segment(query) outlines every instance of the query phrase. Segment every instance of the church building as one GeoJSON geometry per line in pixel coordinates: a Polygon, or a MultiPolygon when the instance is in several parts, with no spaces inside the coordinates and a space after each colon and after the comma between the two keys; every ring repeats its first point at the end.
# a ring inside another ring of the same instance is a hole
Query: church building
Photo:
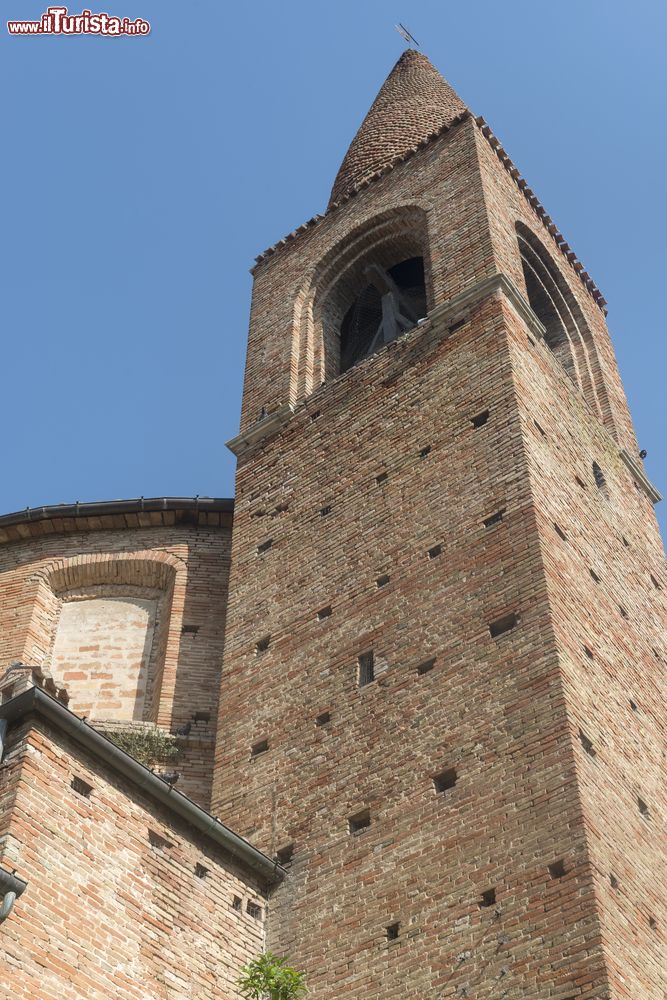
{"type": "Polygon", "coordinates": [[[667,567],[653,506],[662,498],[645,474],[606,323],[606,300],[485,120],[474,115],[422,53],[409,49],[391,71],[344,157],[327,208],[256,258],[240,431],[227,445],[238,458],[235,499],[161,498],[47,507],[0,516],[0,939],[2,995],[20,1000],[237,1000],[240,968],[267,948],[303,971],[315,1000],[660,1000],[667,996],[666,837],[667,567]]]}

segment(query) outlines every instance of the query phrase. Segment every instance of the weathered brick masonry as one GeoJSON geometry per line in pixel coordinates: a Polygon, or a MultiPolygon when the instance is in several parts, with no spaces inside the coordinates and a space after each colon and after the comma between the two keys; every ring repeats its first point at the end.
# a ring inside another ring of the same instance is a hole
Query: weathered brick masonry
{"type": "Polygon", "coordinates": [[[660,497],[644,473],[605,321],[605,299],[484,121],[474,117],[424,56],[408,50],[389,76],[340,165],[328,209],[257,258],[240,433],[229,445],[238,456],[237,501],[167,499],[45,509],[0,519],[0,892],[28,883],[0,930],[1,962],[8,996],[43,999],[234,998],[239,967],[267,944],[305,970],[314,999],[663,1000],[667,995],[667,877],[665,759],[667,569],[652,504],[660,497]],[[140,735],[155,729],[178,742],[176,788],[108,742],[121,730],[140,735]]]}
{"type": "MultiPolygon", "coordinates": [[[[65,688],[71,709],[95,722],[156,723],[167,732],[188,731],[179,737],[179,788],[205,806],[209,804],[218,687],[224,637],[231,539],[232,503],[205,501],[126,502],[44,510],[30,517],[0,519],[0,664],[6,668],[13,660],[49,671],[57,688],[65,688]]],[[[14,689],[15,670],[5,673],[5,684],[14,689]]]]}
{"type": "MultiPolygon", "coordinates": [[[[613,418],[603,426],[542,342],[527,344],[525,330],[509,310],[507,326],[540,539],[569,726],[576,749],[577,777],[612,997],[667,997],[667,909],[662,888],[667,878],[665,758],[667,751],[663,713],[667,700],[667,622],[665,558],[651,500],[619,454],[618,443],[636,455],[637,449],[603,317],[571,277],[569,285],[589,324],[613,405],[613,418]],[[593,462],[601,469],[605,483],[596,483],[593,462]],[[648,814],[641,813],[640,800],[648,805],[648,814]]],[[[505,172],[499,175],[491,162],[484,171],[497,232],[504,233],[505,258],[510,261],[512,212],[518,218],[522,205],[505,172]]]]}
{"type": "MultiPolygon", "coordinates": [[[[178,813],[182,797],[173,791],[162,804],[146,781],[152,776],[136,764],[134,777],[109,764],[87,746],[91,732],[74,738],[42,714],[51,700],[44,694],[23,719],[14,720],[2,764],[2,797],[11,799],[11,809],[0,811],[0,861],[5,869],[16,869],[28,878],[28,886],[2,928],[2,995],[31,1000],[78,1000],[82,998],[193,998],[223,1000],[237,995],[234,986],[241,966],[263,948],[267,888],[272,870],[270,860],[237,855],[221,844],[220,827],[210,819],[202,831],[178,813]],[[264,860],[264,875],[253,868],[264,860]]],[[[67,720],[71,713],[58,709],[67,720]]]]}
{"type": "MultiPolygon", "coordinates": [[[[229,601],[213,806],[263,850],[291,859],[290,877],[278,892],[269,929],[269,943],[307,968],[316,997],[664,998],[667,918],[660,890],[665,863],[664,820],[664,558],[643,473],[597,290],[483,123],[448,113],[435,139],[429,112],[424,135],[387,130],[385,146],[355,138],[354,168],[365,186],[352,192],[337,178],[345,199],[260,258],[255,273],[241,435],[231,444],[239,456],[229,601]],[[429,320],[340,375],[340,322],[366,282],[368,264],[386,268],[423,255],[429,320]],[[371,652],[375,679],[360,685],[371,652]],[[360,168],[359,148],[379,159],[360,168]]],[[[391,91],[414,107],[414,53],[396,67],[391,91]]]]}

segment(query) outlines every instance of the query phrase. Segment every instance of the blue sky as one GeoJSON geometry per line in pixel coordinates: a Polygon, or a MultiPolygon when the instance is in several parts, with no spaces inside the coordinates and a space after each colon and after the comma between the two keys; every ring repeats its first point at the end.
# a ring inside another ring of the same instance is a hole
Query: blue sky
{"type": "Polygon", "coordinates": [[[483,114],[609,300],[609,322],[650,478],[667,493],[667,441],[664,434],[665,348],[662,297],[665,280],[664,135],[666,5],[661,1],[580,0],[446,3],[442,0],[230,3],[219,0],[108,0],[88,8],[151,21],[150,36],[130,39],[83,37],[9,38],[5,19],[38,17],[48,4],[27,0],[1,0],[0,81],[4,98],[3,212],[0,268],[4,334],[0,381],[5,428],[0,469],[0,512],[53,503],[158,495],[233,495],[234,460],[223,443],[237,432],[251,282],[248,270],[256,254],[323,208],[340,159],[382,82],[404,47],[392,24],[401,19],[476,114],[483,114]]]}

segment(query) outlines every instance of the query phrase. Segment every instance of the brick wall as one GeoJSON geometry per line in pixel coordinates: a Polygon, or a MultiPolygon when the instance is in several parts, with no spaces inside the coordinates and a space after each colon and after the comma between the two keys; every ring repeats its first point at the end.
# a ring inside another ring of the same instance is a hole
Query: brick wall
{"type": "Polygon", "coordinates": [[[329,284],[344,276],[356,256],[370,245],[381,247],[406,228],[405,218],[428,212],[428,232],[424,250],[430,306],[446,300],[494,269],[480,173],[476,161],[477,127],[469,120],[457,126],[419,154],[419,170],[410,160],[373,184],[372,194],[368,191],[330,213],[315,226],[260,263],[255,272],[241,424],[243,430],[259,419],[263,409],[271,412],[287,402],[296,403],[307,395],[309,368],[314,367],[313,384],[317,386],[322,377],[330,378],[338,372],[317,369],[320,333],[312,303],[314,287],[324,292],[329,284]],[[349,253],[338,259],[335,252],[345,241],[349,253]]]}
{"type": "Polygon", "coordinates": [[[206,807],[209,803],[218,684],[221,666],[230,557],[230,517],[218,527],[180,524],[113,528],[109,519],[95,518],[87,530],[73,530],[69,522],[29,527],[42,530],[22,540],[0,542],[0,664],[6,668],[14,660],[43,669],[52,677],[56,688],[66,688],[73,711],[103,720],[142,720],[156,723],[168,731],[188,730],[179,737],[182,751],[178,766],[182,773],[180,788],[206,807]]]}
{"type": "Polygon", "coordinates": [[[522,406],[522,422],[529,452],[532,488],[538,516],[570,728],[577,755],[577,778],[583,807],[613,998],[660,998],[667,995],[667,909],[662,888],[667,877],[667,849],[663,832],[667,809],[664,762],[667,751],[663,712],[667,699],[667,620],[665,559],[651,501],[638,490],[612,439],[588,416],[585,406],[541,344],[525,351],[525,333],[516,327],[512,343],[522,406]],[[597,487],[591,466],[595,460],[604,472],[605,487],[597,487]],[[648,804],[648,816],[641,813],[639,799],[648,804]]]}
{"type": "MultiPolygon", "coordinates": [[[[498,996],[539,1000],[663,995],[659,935],[641,930],[640,958],[630,958],[631,932],[606,914],[599,859],[623,825],[628,848],[641,820],[600,816],[614,799],[585,775],[576,717],[593,688],[579,701],[565,661],[561,562],[554,564],[554,521],[569,518],[572,469],[551,458],[547,480],[536,457],[545,450],[539,413],[551,413],[579,466],[585,453],[590,491],[590,437],[594,436],[630,507],[642,512],[635,531],[658,558],[653,517],[621,460],[618,445],[637,451],[602,312],[555,246],[553,264],[570,290],[588,356],[579,391],[503,296],[490,295],[448,330],[434,320],[337,378],[318,322],[317,286],[334,287],[337,276],[374,246],[400,248],[399,227],[425,212],[427,289],[431,311],[500,270],[526,295],[515,226],[521,222],[548,244],[548,233],[472,121],[468,119],[259,263],[253,296],[242,429],[288,402],[298,407],[282,431],[240,451],[232,569],[213,806],[263,849],[291,858],[291,879],[278,891],[269,942],[307,968],[317,997],[498,996]],[[359,687],[359,657],[374,653],[375,681],[359,687]],[[620,968],[627,964],[633,986],[621,987],[620,968]]],[[[576,589],[568,599],[579,619],[621,646],[626,642],[609,606],[576,589]]],[[[654,791],[659,756],[650,756],[643,785],[654,791]]],[[[654,843],[640,854],[643,872],[661,859],[654,843]]],[[[633,730],[625,736],[628,772],[638,743],[633,730]]]]}
{"type": "MultiPolygon", "coordinates": [[[[667,994],[667,911],[660,887],[667,876],[667,848],[659,829],[667,813],[664,763],[667,746],[662,718],[667,700],[667,613],[664,551],[652,504],[619,456],[619,443],[640,463],[638,449],[607,329],[600,311],[584,291],[573,270],[552,246],[552,260],[569,283],[594,337],[597,357],[607,391],[604,425],[592,417],[590,401],[577,391],[543,344],[526,345],[526,332],[509,312],[512,353],[537,514],[572,738],[577,750],[577,771],[613,996],[659,998],[667,994]],[[603,471],[605,487],[595,485],[593,462],[603,471]],[[639,810],[640,798],[650,808],[646,817],[639,810]]],[[[534,216],[506,171],[500,170],[490,147],[480,138],[480,154],[498,264],[522,284],[516,261],[515,219],[521,219],[544,239],[534,216]]]]}
{"type": "Polygon", "coordinates": [[[10,732],[0,786],[0,862],[6,869],[16,869],[29,883],[0,934],[3,991],[9,996],[31,1000],[78,1000],[82,997],[127,1000],[194,998],[227,1000],[239,996],[235,984],[241,966],[263,948],[266,900],[256,879],[221,849],[102,764],[91,760],[67,737],[42,723],[16,726],[10,732]],[[85,782],[91,792],[83,795],[72,787],[73,779],[85,782]],[[262,908],[258,919],[247,912],[248,901],[262,908]]]}
{"type": "Polygon", "coordinates": [[[234,562],[219,736],[217,811],[269,853],[294,844],[290,883],[279,890],[270,925],[270,944],[307,968],[316,997],[403,995],[430,997],[482,994],[506,982],[511,997],[605,997],[607,988],[588,852],[521,434],[517,403],[499,303],[492,298],[447,340],[422,332],[390,347],[314,395],[281,436],[239,467],[234,562]],[[361,690],[357,684],[357,657],[371,649],[375,655],[377,680],[361,690]],[[493,640],[488,626],[514,611],[521,616],[519,626],[493,640]],[[433,778],[452,767],[457,770],[455,787],[438,793],[433,778]],[[371,827],[350,835],[349,818],[370,809],[371,827]],[[265,738],[269,750],[253,757],[251,747],[265,738]],[[471,419],[487,409],[489,420],[477,429],[471,419]],[[566,875],[552,877],[550,865],[565,863],[566,875]],[[398,939],[387,941],[387,927],[399,923],[398,939]],[[276,519],[255,515],[287,505],[276,519]],[[267,651],[256,653],[256,641],[270,635],[267,651]],[[485,524],[500,509],[504,520],[487,528],[485,524]],[[496,892],[495,905],[481,905],[490,889],[496,892]],[[269,535],[274,541],[268,552],[256,552],[269,535]],[[331,606],[331,614],[318,621],[318,611],[331,606]]]}

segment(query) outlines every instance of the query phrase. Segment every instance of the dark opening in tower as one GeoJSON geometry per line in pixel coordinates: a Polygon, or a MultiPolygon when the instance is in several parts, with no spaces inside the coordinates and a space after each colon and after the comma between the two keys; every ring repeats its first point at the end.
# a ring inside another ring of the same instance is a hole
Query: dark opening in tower
{"type": "Polygon", "coordinates": [[[531,307],[545,328],[544,340],[573,381],[582,391],[592,393],[591,402],[595,397],[590,362],[594,347],[587,325],[571,289],[543,244],[531,230],[521,222],[517,222],[516,231],[527,295],[531,307]]]}
{"type": "Polygon", "coordinates": [[[345,314],[340,328],[340,372],[345,371],[413,327],[426,315],[427,307],[423,257],[411,257],[387,269],[376,263],[366,265],[364,275],[367,282],[345,314]]]}
{"type": "Polygon", "coordinates": [[[526,243],[520,239],[522,267],[530,306],[545,327],[545,341],[559,361],[570,375],[576,379],[574,361],[570,341],[559,305],[560,294],[556,285],[545,265],[526,243]]]}

